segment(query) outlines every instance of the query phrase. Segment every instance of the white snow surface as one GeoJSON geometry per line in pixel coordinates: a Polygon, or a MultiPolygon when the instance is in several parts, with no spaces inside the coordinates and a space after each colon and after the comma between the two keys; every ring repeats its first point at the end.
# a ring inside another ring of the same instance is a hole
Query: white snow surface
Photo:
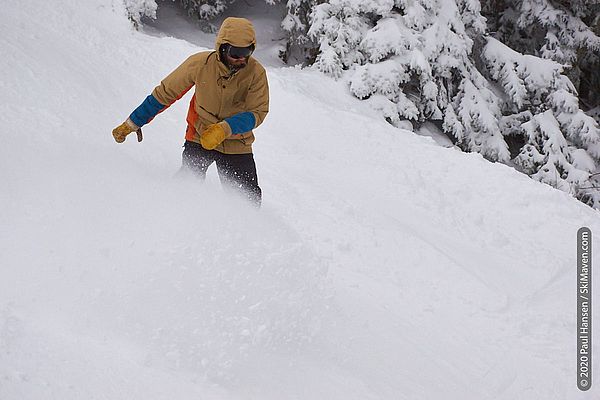
{"type": "Polygon", "coordinates": [[[587,394],[576,389],[576,230],[585,225],[600,234],[599,214],[568,196],[502,165],[435,144],[432,140],[389,126],[363,102],[351,97],[347,86],[310,69],[268,66],[272,107],[265,123],[256,131],[255,155],[264,196],[263,209],[257,210],[222,191],[213,169],[205,183],[177,177],[189,94],[145,127],[145,141],[116,144],[110,134],[166,74],[192,53],[205,49],[179,39],[151,36],[132,29],[120,0],[6,1],[0,15],[0,86],[4,99],[0,106],[0,183],[0,400],[96,399],[593,399],[600,394],[599,356],[594,358],[594,387],[587,394]]]}

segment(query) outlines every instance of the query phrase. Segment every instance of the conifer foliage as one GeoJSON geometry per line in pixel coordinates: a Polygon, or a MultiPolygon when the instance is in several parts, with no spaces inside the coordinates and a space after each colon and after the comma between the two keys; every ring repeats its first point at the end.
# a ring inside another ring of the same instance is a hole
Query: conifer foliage
{"type": "Polygon", "coordinates": [[[600,0],[494,0],[484,2],[484,14],[488,19],[489,28],[495,37],[516,51],[526,54],[530,54],[553,60],[567,66],[566,73],[576,88],[584,110],[592,109],[600,105],[600,77],[597,72],[600,65],[600,0]]]}
{"type": "Polygon", "coordinates": [[[189,15],[196,15],[200,19],[210,19],[215,17],[219,15],[225,11],[227,7],[227,2],[224,0],[181,0],[181,2],[188,11],[189,15]]]}
{"type": "Polygon", "coordinates": [[[598,126],[600,99],[600,39],[600,0],[557,1],[545,0],[503,0],[485,3],[484,13],[488,18],[489,30],[497,40],[490,39],[483,55],[493,79],[501,83],[506,95],[503,130],[504,135],[524,134],[525,144],[514,161],[527,173],[536,179],[574,194],[585,202],[596,208],[600,207],[598,185],[596,181],[597,163],[600,158],[599,148],[600,130],[598,126]]]}
{"type": "Polygon", "coordinates": [[[142,17],[156,18],[157,5],[155,0],[124,0],[125,7],[127,11],[129,17],[133,22],[136,27],[141,21],[142,17]]]}
{"type": "Polygon", "coordinates": [[[288,0],[286,4],[287,13],[282,22],[281,26],[288,34],[285,51],[281,52],[280,56],[286,63],[292,61],[303,63],[313,63],[317,48],[317,44],[311,39],[307,33],[310,25],[310,16],[314,7],[318,2],[318,0],[288,0]]]}

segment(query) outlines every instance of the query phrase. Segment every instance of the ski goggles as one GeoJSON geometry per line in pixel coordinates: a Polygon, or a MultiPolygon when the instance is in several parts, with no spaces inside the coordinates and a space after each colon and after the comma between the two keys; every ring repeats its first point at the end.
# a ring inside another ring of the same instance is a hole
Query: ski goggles
{"type": "Polygon", "coordinates": [[[254,45],[249,45],[251,46],[245,47],[229,46],[227,52],[228,56],[234,59],[241,59],[249,57],[253,52],[254,50],[254,45]]]}

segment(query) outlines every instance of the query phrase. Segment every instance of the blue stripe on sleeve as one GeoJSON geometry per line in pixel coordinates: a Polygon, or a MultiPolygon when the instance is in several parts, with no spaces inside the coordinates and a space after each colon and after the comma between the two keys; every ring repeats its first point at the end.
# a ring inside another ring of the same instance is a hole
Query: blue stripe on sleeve
{"type": "Polygon", "coordinates": [[[255,127],[256,120],[254,114],[251,112],[242,112],[225,119],[231,128],[233,134],[239,134],[247,132],[251,130],[255,127]]]}
{"type": "Polygon", "coordinates": [[[155,117],[159,112],[163,110],[166,106],[162,104],[152,95],[147,96],[143,103],[135,109],[132,113],[129,118],[139,127],[141,127],[147,123],[155,117]]]}

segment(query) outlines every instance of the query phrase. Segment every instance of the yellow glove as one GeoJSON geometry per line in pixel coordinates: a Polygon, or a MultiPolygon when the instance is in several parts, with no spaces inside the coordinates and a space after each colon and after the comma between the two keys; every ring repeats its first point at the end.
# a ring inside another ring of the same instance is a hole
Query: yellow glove
{"type": "Polygon", "coordinates": [[[216,124],[212,124],[206,127],[206,128],[201,134],[200,142],[203,148],[209,150],[213,150],[228,137],[231,135],[231,129],[228,123],[224,121],[216,124]]]}
{"type": "Polygon", "coordinates": [[[117,143],[121,143],[125,141],[127,135],[140,129],[140,128],[135,125],[130,119],[128,119],[113,130],[112,134],[114,138],[117,143]]]}

